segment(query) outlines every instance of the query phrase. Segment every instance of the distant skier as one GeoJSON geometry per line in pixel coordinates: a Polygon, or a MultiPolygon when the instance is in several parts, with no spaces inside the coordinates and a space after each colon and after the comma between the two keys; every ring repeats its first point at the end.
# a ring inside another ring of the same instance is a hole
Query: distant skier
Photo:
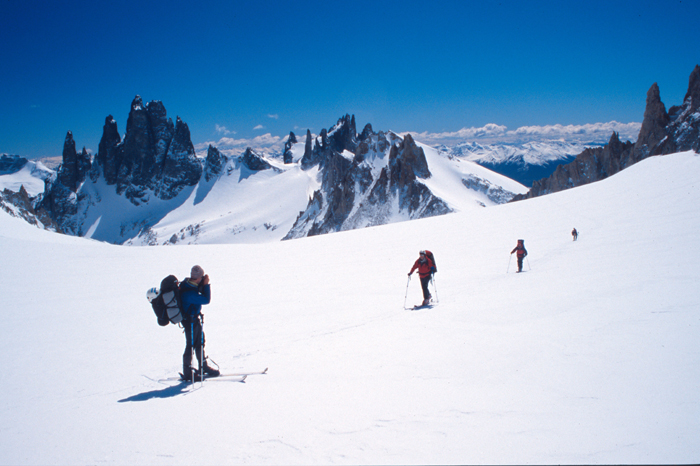
{"type": "Polygon", "coordinates": [[[523,239],[519,239],[516,247],[511,251],[511,255],[517,252],[518,272],[522,272],[523,260],[527,255],[527,251],[525,248],[523,239]]]}
{"type": "Polygon", "coordinates": [[[431,279],[432,275],[436,270],[435,265],[428,255],[427,256],[425,249],[419,252],[419,257],[415,262],[408,275],[409,277],[417,268],[420,278],[424,300],[421,306],[427,305],[432,297],[429,291],[428,286],[431,279]]]}
{"type": "Polygon", "coordinates": [[[578,232],[577,231],[574,227],[571,233],[573,238],[573,241],[576,241],[578,236],[578,232]]]}
{"type": "Polygon", "coordinates": [[[209,377],[215,377],[220,374],[219,370],[209,367],[203,350],[205,341],[202,325],[202,315],[201,311],[202,305],[210,304],[211,294],[209,280],[209,276],[204,274],[203,268],[196,264],[191,270],[191,276],[180,284],[180,289],[183,314],[182,323],[186,339],[186,347],[183,356],[183,371],[181,375],[184,380],[201,380],[203,375],[209,377]],[[199,368],[194,370],[191,366],[193,350],[199,362],[199,368]]]}

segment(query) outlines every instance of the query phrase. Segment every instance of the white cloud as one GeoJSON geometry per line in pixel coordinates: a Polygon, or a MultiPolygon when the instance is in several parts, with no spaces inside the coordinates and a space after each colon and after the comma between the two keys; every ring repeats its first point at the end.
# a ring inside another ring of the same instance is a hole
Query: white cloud
{"type": "Polygon", "coordinates": [[[279,119],[279,115],[277,114],[267,114],[268,118],[275,119],[275,120],[279,119]]]}
{"type": "Polygon", "coordinates": [[[441,144],[450,145],[458,142],[469,141],[489,143],[519,143],[542,140],[563,140],[568,142],[591,143],[604,143],[608,142],[613,132],[619,133],[621,140],[636,140],[642,123],[621,123],[613,121],[605,123],[598,123],[579,125],[563,125],[559,124],[540,126],[525,126],[509,131],[505,125],[490,124],[477,128],[464,128],[455,132],[430,133],[426,132],[420,133],[411,133],[415,139],[425,143],[434,145],[441,144]]]}
{"type": "Polygon", "coordinates": [[[281,151],[284,144],[284,139],[278,136],[274,136],[269,133],[252,138],[244,138],[238,139],[230,137],[223,137],[216,141],[208,141],[195,145],[196,152],[201,155],[206,155],[206,151],[209,145],[213,146],[220,150],[223,154],[230,155],[240,153],[248,147],[250,147],[255,150],[264,151],[281,151]]]}
{"type": "Polygon", "coordinates": [[[221,126],[217,124],[215,126],[217,132],[222,133],[226,135],[231,134],[237,134],[235,133],[237,132],[228,130],[225,126],[221,126]]]}
{"type": "Polygon", "coordinates": [[[264,126],[262,125],[258,125],[254,127],[253,130],[259,130],[264,129],[264,126]]]}

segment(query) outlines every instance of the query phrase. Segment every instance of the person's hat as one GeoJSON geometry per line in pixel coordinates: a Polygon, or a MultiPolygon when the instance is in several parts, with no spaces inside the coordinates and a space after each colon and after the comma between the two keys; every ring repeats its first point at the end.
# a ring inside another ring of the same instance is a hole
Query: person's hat
{"type": "Polygon", "coordinates": [[[203,269],[198,265],[196,265],[192,267],[191,271],[190,278],[194,279],[198,279],[202,277],[203,277],[204,273],[203,269]]]}

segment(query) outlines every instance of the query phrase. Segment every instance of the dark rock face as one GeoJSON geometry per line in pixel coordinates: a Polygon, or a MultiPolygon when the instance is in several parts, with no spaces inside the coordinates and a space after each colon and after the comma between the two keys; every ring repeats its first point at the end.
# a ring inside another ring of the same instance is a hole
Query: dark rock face
{"type": "Polygon", "coordinates": [[[195,185],[201,177],[203,168],[202,163],[196,156],[188,126],[178,117],[175,125],[167,116],[165,108],[161,101],[153,101],[144,105],[140,96],[136,96],[131,105],[131,109],[127,122],[127,130],[123,142],[119,135],[116,122],[111,115],[106,118],[98,154],[96,158],[98,166],[93,169],[93,173],[97,174],[101,171],[108,185],[116,185],[116,193],[125,195],[135,205],[148,200],[147,190],[153,191],[158,198],[165,200],[172,199],[185,187],[195,185]]]}
{"type": "MultiPolygon", "coordinates": [[[[175,125],[167,116],[165,108],[159,100],[144,105],[140,96],[136,96],[132,102],[127,124],[127,129],[123,141],[119,134],[116,122],[111,115],[106,118],[97,156],[94,161],[84,148],[81,153],[77,153],[71,131],[66,137],[63,153],[63,161],[55,177],[47,180],[45,192],[40,204],[66,233],[82,235],[82,219],[90,206],[100,202],[81,188],[87,177],[95,184],[102,176],[107,186],[115,186],[116,194],[124,196],[135,205],[147,202],[152,192],[158,199],[167,200],[174,198],[186,187],[196,185],[202,177],[203,163],[196,156],[187,124],[178,117],[175,125]]],[[[212,159],[209,169],[214,171],[218,163],[212,159]]]]}
{"type": "MultiPolygon", "coordinates": [[[[121,137],[118,132],[117,123],[110,114],[105,120],[103,128],[103,134],[98,147],[98,153],[96,159],[97,163],[95,169],[101,167],[105,179],[108,185],[113,185],[117,183],[117,175],[119,171],[119,164],[122,158],[121,149],[121,137]]],[[[93,170],[95,174],[92,178],[95,182],[98,175],[99,177],[99,171],[93,170]]]]}
{"type": "Polygon", "coordinates": [[[700,151],[700,66],[696,66],[690,76],[688,91],[681,106],[673,107],[667,112],[661,100],[658,86],[655,82],[648,91],[644,116],[638,139],[634,144],[630,142],[622,143],[614,132],[609,142],[602,148],[590,148],[585,150],[570,163],[565,165],[559,165],[551,176],[534,182],[530,191],[524,195],[515,196],[514,201],[530,198],[571,188],[604,179],[650,156],[667,154],[690,150],[700,151]]]}
{"type": "Polygon", "coordinates": [[[301,164],[303,169],[319,166],[322,187],[314,193],[305,211],[301,212],[285,239],[302,237],[387,223],[392,216],[399,214],[407,218],[420,218],[447,213],[451,211],[445,202],[435,196],[418,178],[425,179],[431,177],[424,152],[409,135],[402,139],[395,134],[373,133],[371,125],[367,125],[359,137],[355,131],[355,118],[347,115],[329,130],[322,130],[312,149],[309,136],[301,164]],[[375,163],[384,165],[375,180],[372,169],[375,163]],[[399,213],[392,211],[395,198],[398,202],[399,213]]]}
{"type": "Polygon", "coordinates": [[[29,161],[25,158],[15,155],[2,154],[0,157],[0,175],[7,175],[15,173],[22,169],[29,161]]]}
{"type": "Polygon", "coordinates": [[[197,157],[192,143],[188,126],[178,117],[176,122],[175,133],[169,145],[160,175],[156,179],[156,195],[161,199],[166,200],[171,199],[181,192],[184,187],[196,185],[201,178],[203,169],[202,163],[197,157]]]}
{"type": "Polygon", "coordinates": [[[228,161],[228,159],[225,155],[221,154],[219,150],[213,146],[209,145],[205,162],[204,175],[206,181],[210,181],[218,176],[222,173],[223,169],[228,161]]]}
{"type": "Polygon", "coordinates": [[[670,122],[666,129],[669,136],[667,140],[660,142],[658,150],[654,153],[666,154],[683,151],[692,150],[696,152],[700,152],[700,66],[696,65],[689,79],[689,86],[682,105],[669,108],[669,118],[670,122]]]}
{"type": "Polygon", "coordinates": [[[252,171],[259,171],[273,168],[268,162],[263,159],[263,157],[256,153],[255,153],[249,146],[239,160],[241,164],[247,168],[252,171]]]}
{"type": "Polygon", "coordinates": [[[670,121],[664,105],[661,101],[660,96],[660,92],[657,83],[654,83],[648,91],[644,116],[637,142],[629,160],[630,165],[639,161],[653,154],[660,142],[668,137],[668,133],[666,128],[670,121]]]}
{"type": "Polygon", "coordinates": [[[35,210],[32,198],[30,198],[24,186],[21,186],[19,192],[10,191],[9,189],[4,189],[0,194],[0,209],[4,210],[12,216],[20,218],[32,225],[52,231],[61,232],[58,226],[43,209],[35,210]]]}
{"type": "Polygon", "coordinates": [[[293,132],[290,132],[289,137],[286,143],[285,143],[283,155],[283,160],[285,164],[289,164],[293,162],[293,155],[291,151],[292,146],[298,142],[296,136],[293,132]]]}
{"type": "Polygon", "coordinates": [[[84,147],[80,155],[76,151],[76,146],[72,134],[69,130],[64,143],[63,154],[63,161],[58,171],[58,180],[72,192],[77,192],[78,187],[85,179],[87,174],[91,168],[92,160],[84,147]]]}

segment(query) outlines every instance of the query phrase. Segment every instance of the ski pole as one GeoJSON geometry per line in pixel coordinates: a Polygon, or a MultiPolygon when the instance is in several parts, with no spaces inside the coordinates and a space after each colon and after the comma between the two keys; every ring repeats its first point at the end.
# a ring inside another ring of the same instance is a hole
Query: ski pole
{"type": "MultiPolygon", "coordinates": [[[[191,326],[191,336],[190,340],[191,344],[193,344],[194,340],[194,326],[193,321],[190,322],[191,326]]],[[[192,385],[194,386],[195,381],[195,377],[194,372],[191,367],[191,361],[190,363],[190,371],[192,374],[192,385]]],[[[187,350],[190,352],[190,362],[192,357],[193,348],[192,346],[187,350]]]]}
{"type": "Polygon", "coordinates": [[[509,260],[508,264],[507,273],[509,272],[509,269],[512,258],[512,252],[510,256],[509,255],[509,260]]]}
{"type": "Polygon", "coordinates": [[[204,319],[203,314],[200,314],[200,332],[201,336],[200,347],[199,369],[201,385],[203,386],[204,376],[204,372],[203,374],[205,364],[204,361],[204,355],[203,351],[204,345],[204,338],[203,325],[204,319]]]}
{"type": "Polygon", "coordinates": [[[411,276],[409,273],[408,278],[406,290],[405,296],[404,307],[406,310],[406,305],[408,289],[410,283],[411,277],[411,276]]]}
{"type": "Polygon", "coordinates": [[[528,270],[531,270],[530,263],[529,264],[529,260],[526,255],[526,259],[528,264],[528,270]]]}
{"type": "Polygon", "coordinates": [[[435,278],[434,274],[435,273],[431,274],[431,280],[435,292],[436,302],[439,303],[439,299],[437,287],[435,278]]]}

